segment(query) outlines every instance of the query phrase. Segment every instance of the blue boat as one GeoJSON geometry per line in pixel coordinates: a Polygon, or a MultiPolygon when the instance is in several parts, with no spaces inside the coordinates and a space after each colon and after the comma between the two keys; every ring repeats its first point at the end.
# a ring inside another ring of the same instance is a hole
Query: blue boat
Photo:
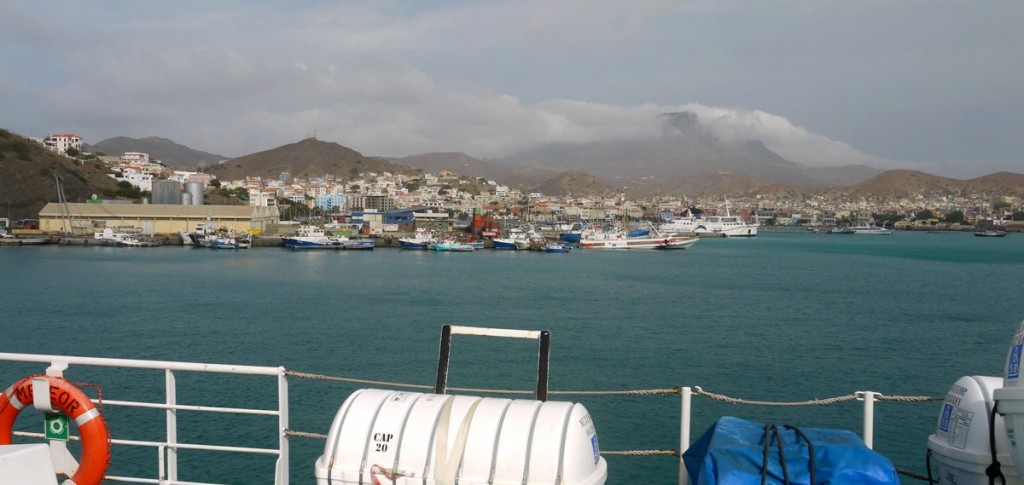
{"type": "Polygon", "coordinates": [[[548,253],[567,253],[571,251],[571,245],[565,242],[554,242],[548,244],[544,246],[544,251],[548,253]]]}
{"type": "Polygon", "coordinates": [[[517,248],[515,243],[515,239],[511,238],[496,238],[492,240],[494,244],[494,249],[503,250],[516,250],[517,248]]]}
{"type": "Polygon", "coordinates": [[[402,249],[408,249],[425,250],[430,249],[430,245],[436,241],[436,238],[433,233],[420,229],[418,229],[412,237],[399,239],[399,244],[402,249]]]}
{"type": "Polygon", "coordinates": [[[299,227],[295,236],[283,237],[282,240],[285,247],[292,249],[341,249],[341,242],[337,239],[327,235],[322,228],[304,225],[299,227]]]}

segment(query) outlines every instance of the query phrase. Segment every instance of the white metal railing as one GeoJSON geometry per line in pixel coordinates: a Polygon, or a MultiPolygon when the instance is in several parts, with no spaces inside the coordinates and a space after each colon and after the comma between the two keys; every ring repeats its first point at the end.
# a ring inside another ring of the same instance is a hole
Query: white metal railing
{"type": "MultiPolygon", "coordinates": [[[[214,485],[205,483],[178,481],[177,451],[183,449],[277,455],[274,485],[289,485],[288,434],[300,434],[289,429],[287,376],[366,383],[376,383],[372,381],[308,374],[288,371],[283,367],[263,367],[119,359],[0,353],[0,361],[36,362],[49,364],[47,374],[59,375],[71,365],[77,365],[165,370],[165,403],[103,400],[103,405],[142,408],[162,409],[166,411],[166,436],[163,442],[117,439],[110,442],[118,445],[152,447],[158,450],[158,479],[115,476],[106,476],[105,480],[133,483],[168,485],[214,485]],[[278,410],[219,407],[177,404],[175,371],[272,376],[277,378],[278,390],[278,410]],[[178,410],[202,412],[278,416],[278,449],[207,445],[179,442],[177,436],[177,414],[178,410]]],[[[871,391],[859,391],[847,396],[795,403],[774,403],[740,400],[703,391],[700,387],[681,386],[673,389],[630,391],[587,392],[591,395],[635,393],[639,395],[676,393],[680,394],[679,463],[678,484],[683,485],[690,483],[682,458],[691,443],[692,399],[695,394],[736,403],[759,405],[822,405],[854,400],[863,401],[863,440],[870,449],[873,445],[874,417],[874,402],[882,400],[916,401],[937,399],[925,397],[887,396],[871,391]]],[[[51,451],[55,446],[59,453],[67,454],[63,442],[50,441],[51,451]]],[[[473,389],[478,392],[526,393],[530,391],[504,391],[473,389]]],[[[18,432],[19,436],[44,438],[43,434],[18,432]]],[[[413,384],[377,383],[400,387],[413,387],[413,384]]],[[[503,335],[530,339],[536,336],[515,334],[503,335]]],[[[573,391],[552,392],[558,395],[581,394],[573,391]]],[[[461,328],[454,328],[453,333],[461,332],[461,328]]],[[[451,390],[469,391],[465,389],[451,388],[451,390]]]]}
{"type": "MultiPolygon", "coordinates": [[[[163,370],[165,375],[165,399],[163,403],[109,400],[103,400],[102,405],[142,408],[161,409],[166,410],[166,435],[164,441],[149,441],[118,439],[110,439],[113,445],[151,447],[157,449],[158,479],[123,476],[106,476],[104,480],[133,483],[168,485],[214,485],[197,482],[181,482],[178,477],[178,450],[184,449],[270,455],[277,455],[274,485],[289,485],[289,459],[287,430],[289,424],[288,401],[288,384],[284,367],[268,367],[102,358],[6,353],[0,353],[0,361],[9,361],[50,364],[45,373],[61,377],[70,365],[163,370]],[[191,372],[252,375],[276,377],[278,401],[277,410],[221,407],[178,404],[175,371],[191,372]],[[178,442],[177,414],[180,410],[202,412],[278,416],[277,428],[278,448],[261,448],[209,445],[178,442]]],[[[62,457],[67,454],[64,441],[50,441],[51,455],[62,457]]],[[[46,438],[43,434],[37,433],[17,432],[19,436],[46,438]]],[[[78,466],[68,454],[73,467],[78,466]]],[[[63,467],[63,463],[55,463],[55,467],[63,467]]]]}
{"type": "MultiPolygon", "coordinates": [[[[694,391],[692,387],[680,386],[679,391],[681,399],[680,435],[679,462],[679,470],[678,485],[686,485],[690,483],[688,473],[685,467],[682,455],[687,451],[691,443],[691,424],[692,398],[694,391]]],[[[879,393],[872,391],[859,391],[854,393],[855,399],[863,401],[863,427],[862,438],[865,444],[869,449],[873,449],[874,419],[874,403],[882,397],[879,393]]],[[[846,397],[824,400],[818,404],[823,404],[827,401],[837,402],[848,399],[846,397]]],[[[917,398],[913,400],[923,400],[932,398],[917,398]]]]}

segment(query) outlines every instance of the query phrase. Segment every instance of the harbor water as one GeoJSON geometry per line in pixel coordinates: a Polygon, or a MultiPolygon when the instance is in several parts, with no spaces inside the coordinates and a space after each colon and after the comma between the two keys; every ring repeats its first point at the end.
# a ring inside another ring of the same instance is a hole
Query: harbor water
{"type": "MultiPolygon", "coordinates": [[[[444,324],[551,330],[550,390],[599,391],[699,386],[708,392],[761,401],[799,401],[873,391],[887,395],[942,396],[961,375],[1001,375],[1009,343],[1024,314],[1024,235],[981,239],[968,234],[899,233],[885,237],[762,232],[756,239],[705,239],[686,251],[619,251],[577,250],[564,254],[484,250],[468,254],[397,250],[305,252],[274,248],[222,251],[177,247],[133,248],[40,246],[0,248],[0,352],[163,360],[286,367],[292,371],[431,386],[435,378],[440,327],[444,324]]],[[[585,404],[594,418],[602,450],[669,449],[679,448],[679,397],[663,396],[552,396],[585,404]]],[[[495,389],[535,389],[537,343],[457,336],[453,339],[449,386],[495,389]]],[[[875,449],[902,468],[924,473],[927,436],[934,431],[940,404],[884,402],[875,404],[875,449]]],[[[723,415],[802,426],[862,430],[862,403],[854,401],[830,406],[790,408],[727,404],[696,395],[693,399],[693,440],[723,415]]],[[[178,377],[178,403],[195,405],[275,408],[277,387],[265,377],[227,378],[185,374],[178,377]]],[[[182,412],[178,418],[180,442],[274,448],[274,420],[266,417],[209,416],[182,412]]],[[[272,457],[183,450],[179,455],[181,480],[227,483],[271,483],[272,457]]],[[[291,429],[325,434],[338,407],[352,391],[367,385],[306,380],[290,377],[291,429]]],[[[164,400],[162,373],[72,366],[68,379],[99,384],[105,399],[164,400]]],[[[608,456],[610,483],[675,483],[679,463],[669,456],[634,457],[608,456]]],[[[105,408],[113,438],[163,440],[164,420],[161,411],[105,408]]],[[[115,445],[109,474],[157,477],[155,450],[115,445]]],[[[323,440],[293,437],[291,441],[291,483],[313,483],[314,462],[323,449],[323,440]]],[[[46,367],[0,362],[0,387],[46,367]]],[[[18,430],[40,432],[41,417],[19,417],[18,430]]]]}

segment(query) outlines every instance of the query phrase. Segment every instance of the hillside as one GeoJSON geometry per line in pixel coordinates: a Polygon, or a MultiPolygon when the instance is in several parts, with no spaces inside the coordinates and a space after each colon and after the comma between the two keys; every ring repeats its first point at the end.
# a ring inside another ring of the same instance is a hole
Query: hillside
{"type": "Polygon", "coordinates": [[[620,193],[621,191],[600,178],[582,172],[566,171],[541,183],[525,188],[529,192],[538,192],[547,195],[566,195],[570,194],[599,195],[611,195],[620,193]]]}
{"type": "Polygon", "coordinates": [[[908,170],[891,170],[878,175],[863,183],[847,187],[835,188],[831,192],[857,197],[868,197],[881,199],[892,198],[910,198],[918,196],[945,196],[949,195],[960,196],[1024,196],[1024,175],[1007,172],[1002,172],[969,180],[960,180],[928,174],[923,172],[908,170]]]}
{"type": "Polygon", "coordinates": [[[356,177],[361,173],[375,172],[380,173],[385,172],[411,174],[420,172],[411,168],[393,163],[383,158],[365,156],[356,151],[336,143],[322,141],[314,138],[309,138],[302,141],[232,159],[210,168],[208,172],[223,180],[241,179],[247,176],[259,176],[265,178],[277,178],[282,172],[289,172],[291,176],[304,178],[319,177],[329,174],[342,178],[356,177]]]}
{"type": "Polygon", "coordinates": [[[107,176],[108,170],[98,162],[87,162],[81,165],[70,159],[54,154],[35,142],[4,130],[0,130],[0,216],[14,220],[38,217],[39,212],[47,202],[58,202],[55,175],[59,176],[68,202],[84,202],[94,194],[102,196],[104,190],[112,191],[117,189],[117,181],[107,176]]]}
{"type": "Polygon", "coordinates": [[[212,165],[229,157],[196,150],[168,139],[155,136],[139,139],[122,136],[103,140],[89,147],[89,151],[100,152],[110,155],[120,155],[126,152],[141,152],[149,154],[152,160],[158,160],[168,167],[186,169],[193,169],[203,165],[212,165]]]}
{"type": "Polygon", "coordinates": [[[770,194],[780,196],[798,196],[808,191],[808,189],[791,185],[770,183],[747,175],[724,172],[702,173],[689,176],[662,180],[646,180],[629,187],[626,191],[628,196],[638,198],[647,198],[657,196],[668,196],[692,198],[748,197],[760,194],[770,194]]]}
{"type": "Polygon", "coordinates": [[[705,173],[727,172],[750,176],[767,182],[808,187],[824,187],[859,183],[881,172],[882,170],[862,165],[850,165],[835,167],[810,167],[787,160],[758,140],[724,140],[699,122],[692,113],[670,113],[663,118],[663,133],[646,139],[604,140],[587,143],[557,143],[522,151],[500,160],[504,165],[538,167],[551,170],[575,170],[589,173],[624,186],[633,186],[645,178],[674,179],[705,173]]]}
{"type": "Polygon", "coordinates": [[[518,166],[502,164],[480,160],[460,152],[446,152],[420,154],[407,157],[390,159],[395,163],[424,170],[431,173],[436,173],[442,171],[451,171],[467,177],[482,177],[521,190],[533,185],[539,184],[558,175],[557,171],[536,168],[528,166],[518,166]]]}

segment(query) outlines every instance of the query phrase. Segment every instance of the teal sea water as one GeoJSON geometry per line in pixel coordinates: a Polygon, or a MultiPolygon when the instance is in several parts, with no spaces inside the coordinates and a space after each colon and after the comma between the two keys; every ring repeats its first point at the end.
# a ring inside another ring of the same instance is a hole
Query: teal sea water
{"type": "MultiPolygon", "coordinates": [[[[441,324],[548,329],[552,332],[551,390],[615,390],[700,386],[707,391],[753,400],[798,401],[870,390],[889,395],[942,396],[960,375],[1001,375],[1011,337],[1024,316],[1024,235],[979,239],[968,234],[901,233],[888,237],[764,233],[755,239],[703,240],[686,252],[574,251],[569,254],[484,251],[456,254],[379,249],[371,252],[298,252],[266,247],[232,253],[188,248],[0,247],[0,352],[31,353],[278,366],[304,372],[429,385],[434,381],[441,324]]],[[[584,403],[593,415],[603,450],[666,449],[678,447],[679,397],[554,397],[584,403]]],[[[456,336],[448,384],[452,386],[531,390],[535,385],[536,343],[456,336]]],[[[876,405],[875,448],[900,467],[923,472],[927,436],[934,431],[940,403],[909,404],[885,402],[876,405]]],[[[776,408],[730,405],[695,396],[693,440],[722,415],[801,426],[861,430],[861,402],[814,408],[776,408]]],[[[229,379],[184,373],[178,376],[179,404],[274,407],[276,387],[266,378],[229,379]]],[[[179,413],[180,442],[273,447],[273,419],[179,413]]],[[[232,483],[270,483],[274,463],[268,457],[182,451],[181,479],[232,483]]],[[[292,429],[325,434],[338,407],[358,385],[290,379],[292,429]]],[[[105,399],[163,400],[162,373],[73,367],[67,377],[101,385],[105,399]]],[[[609,483],[675,483],[678,463],[668,457],[630,458],[609,456],[609,483]]],[[[114,438],[159,439],[163,434],[163,413],[111,407],[106,410],[114,438]]],[[[110,474],[156,476],[155,450],[115,445],[110,474]]],[[[291,438],[292,483],[313,483],[313,465],[324,443],[316,439],[291,438]]],[[[44,367],[0,362],[0,385],[5,386],[44,367]]],[[[35,431],[42,426],[39,416],[18,418],[17,429],[35,431]]]]}

